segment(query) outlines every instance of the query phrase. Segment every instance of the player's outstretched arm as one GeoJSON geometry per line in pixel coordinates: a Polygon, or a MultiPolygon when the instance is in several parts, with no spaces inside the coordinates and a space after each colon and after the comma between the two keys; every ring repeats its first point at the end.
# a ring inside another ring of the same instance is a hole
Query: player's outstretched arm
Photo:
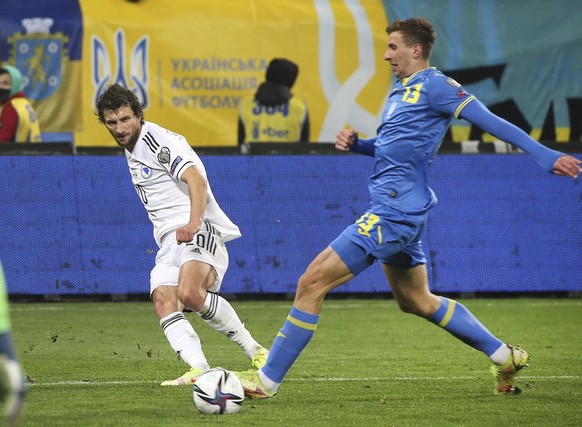
{"type": "Polygon", "coordinates": [[[489,110],[478,100],[474,99],[465,106],[460,114],[461,117],[480,127],[483,130],[495,136],[501,140],[511,144],[519,148],[533,156],[536,161],[545,169],[551,173],[568,176],[575,178],[580,174],[580,160],[555,150],[550,149],[536,141],[518,127],[495,115],[489,110]]]}

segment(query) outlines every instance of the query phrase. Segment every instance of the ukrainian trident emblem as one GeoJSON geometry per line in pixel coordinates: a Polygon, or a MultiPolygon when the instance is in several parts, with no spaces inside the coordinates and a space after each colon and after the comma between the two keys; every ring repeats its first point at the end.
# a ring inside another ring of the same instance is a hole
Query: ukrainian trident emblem
{"type": "Polygon", "coordinates": [[[99,96],[108,84],[113,83],[117,83],[133,91],[145,108],[149,106],[148,82],[149,78],[148,67],[148,51],[149,39],[147,35],[140,38],[132,49],[129,64],[129,68],[127,64],[125,32],[119,28],[114,35],[114,57],[111,56],[104,42],[98,36],[92,36],[92,67],[91,74],[94,87],[94,105],[96,105],[99,96]]]}

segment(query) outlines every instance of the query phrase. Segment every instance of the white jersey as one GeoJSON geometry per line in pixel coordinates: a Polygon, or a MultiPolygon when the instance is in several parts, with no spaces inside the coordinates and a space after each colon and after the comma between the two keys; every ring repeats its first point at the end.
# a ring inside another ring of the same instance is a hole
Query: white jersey
{"type": "Polygon", "coordinates": [[[189,222],[191,206],[187,184],[181,181],[182,174],[188,167],[196,167],[198,171],[207,181],[207,202],[203,220],[210,222],[220,233],[224,241],[232,240],[241,236],[239,229],[220,208],[212,193],[202,161],[189,145],[184,137],[150,122],[145,122],[143,126],[138,140],[132,152],[125,150],[132,181],[154,227],[154,237],[159,247],[164,236],[189,222]]]}

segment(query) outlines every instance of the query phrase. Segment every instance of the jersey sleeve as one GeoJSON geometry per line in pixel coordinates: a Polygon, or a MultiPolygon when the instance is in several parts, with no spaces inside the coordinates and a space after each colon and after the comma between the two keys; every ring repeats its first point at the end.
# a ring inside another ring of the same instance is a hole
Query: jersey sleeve
{"type": "Polygon", "coordinates": [[[371,157],[375,157],[375,145],[377,137],[369,139],[362,139],[358,138],[358,139],[355,143],[350,146],[350,151],[353,152],[366,155],[371,157]]]}
{"type": "MultiPolygon", "coordinates": [[[[148,137],[154,139],[158,142],[158,147],[154,154],[156,158],[157,163],[171,175],[176,181],[180,181],[183,173],[188,167],[200,165],[201,161],[194,151],[189,145],[184,137],[165,129],[160,129],[155,135],[147,133],[144,138],[148,139],[148,137]]],[[[204,169],[199,172],[205,176],[204,169]]]]}
{"type": "Polygon", "coordinates": [[[438,72],[431,76],[429,81],[430,89],[428,93],[430,105],[435,111],[458,118],[463,108],[476,98],[469,93],[457,82],[453,79],[438,72]]]}
{"type": "Polygon", "coordinates": [[[553,174],[555,161],[564,154],[558,151],[550,149],[533,139],[524,131],[513,124],[499,117],[494,114],[478,100],[476,100],[463,110],[462,117],[487,132],[502,140],[515,146],[532,155],[539,165],[547,171],[553,174]]]}

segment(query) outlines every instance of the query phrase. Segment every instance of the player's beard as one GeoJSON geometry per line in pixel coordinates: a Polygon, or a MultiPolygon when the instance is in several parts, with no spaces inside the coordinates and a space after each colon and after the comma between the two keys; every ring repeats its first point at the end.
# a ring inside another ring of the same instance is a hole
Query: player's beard
{"type": "Polygon", "coordinates": [[[141,125],[128,134],[124,135],[123,137],[119,137],[119,136],[112,132],[112,135],[120,147],[126,148],[130,153],[137,142],[137,141],[141,132],[141,125]]]}

